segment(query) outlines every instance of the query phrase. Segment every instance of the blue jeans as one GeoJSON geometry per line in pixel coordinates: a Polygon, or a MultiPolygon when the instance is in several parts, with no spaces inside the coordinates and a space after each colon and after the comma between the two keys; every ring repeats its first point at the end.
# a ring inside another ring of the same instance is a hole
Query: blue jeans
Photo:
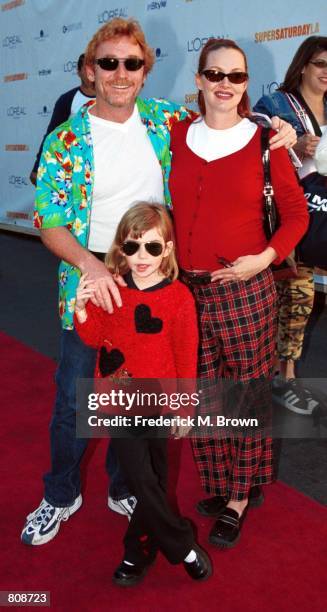
{"type": "MultiPolygon", "coordinates": [[[[76,383],[79,378],[93,378],[96,359],[96,350],[86,346],[79,338],[75,331],[63,330],[61,342],[61,356],[56,375],[57,393],[53,415],[50,425],[51,463],[51,471],[44,475],[45,491],[45,499],[54,506],[63,507],[71,505],[79,494],[81,489],[80,470],[80,462],[88,444],[89,440],[76,438],[76,383]]],[[[106,468],[110,478],[109,495],[116,499],[126,497],[130,495],[125,479],[121,471],[114,451],[109,444],[106,461],[106,468]]]]}

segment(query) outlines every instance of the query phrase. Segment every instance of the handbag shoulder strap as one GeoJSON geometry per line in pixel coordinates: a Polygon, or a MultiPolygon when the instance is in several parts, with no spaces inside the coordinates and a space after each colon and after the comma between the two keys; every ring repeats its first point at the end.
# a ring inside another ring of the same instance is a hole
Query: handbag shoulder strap
{"type": "Polygon", "coordinates": [[[286,96],[290,105],[296,114],[302,125],[305,132],[308,133],[313,133],[317,136],[321,136],[322,134],[320,127],[315,117],[310,108],[304,99],[300,92],[297,91],[296,95],[289,93],[284,92],[286,96]]]}
{"type": "Polygon", "coordinates": [[[274,192],[273,190],[271,178],[270,163],[269,135],[270,128],[262,128],[261,135],[261,148],[262,158],[264,177],[264,185],[263,194],[265,198],[267,194],[273,196],[274,192]]]}
{"type": "Polygon", "coordinates": [[[274,192],[271,178],[270,159],[269,138],[270,128],[262,128],[261,133],[261,148],[263,168],[264,177],[263,194],[263,219],[264,229],[267,239],[270,240],[276,229],[276,209],[274,199],[274,192]]]}

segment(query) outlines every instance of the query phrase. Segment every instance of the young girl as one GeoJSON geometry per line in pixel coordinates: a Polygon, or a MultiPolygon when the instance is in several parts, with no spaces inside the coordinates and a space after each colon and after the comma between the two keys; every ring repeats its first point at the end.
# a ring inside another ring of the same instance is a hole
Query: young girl
{"type": "MultiPolygon", "coordinates": [[[[169,217],[162,205],[139,203],[128,210],[119,224],[113,244],[105,260],[108,268],[115,276],[122,274],[128,286],[120,288],[123,307],[110,314],[88,301],[93,293],[92,280],[82,275],[78,289],[75,310],[76,329],[84,343],[98,348],[98,356],[95,378],[109,377],[120,378],[194,379],[196,375],[198,334],[194,302],[189,290],[176,279],[178,271],[174,250],[172,225],[169,217]]],[[[160,549],[172,565],[184,562],[184,567],[192,579],[203,580],[212,574],[211,564],[205,552],[195,543],[192,529],[188,521],[174,514],[166,498],[167,456],[167,437],[139,435],[140,431],[134,428],[135,436],[126,430],[126,437],[111,439],[120,463],[132,491],[138,499],[124,538],[125,553],[124,559],[113,575],[113,582],[122,586],[134,585],[141,581],[160,549]]]]}

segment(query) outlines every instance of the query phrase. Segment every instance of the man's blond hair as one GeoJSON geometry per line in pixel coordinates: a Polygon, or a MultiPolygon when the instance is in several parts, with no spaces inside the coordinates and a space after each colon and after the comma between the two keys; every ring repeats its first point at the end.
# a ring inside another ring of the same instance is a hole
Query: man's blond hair
{"type": "Polygon", "coordinates": [[[145,74],[149,73],[153,66],[155,59],[153,50],[147,43],[144,34],[138,21],[134,19],[115,18],[102,26],[94,35],[88,44],[85,53],[85,63],[88,65],[93,65],[96,58],[96,48],[103,42],[125,36],[131,38],[132,41],[139,45],[143,53],[145,63],[144,68],[145,74]]]}

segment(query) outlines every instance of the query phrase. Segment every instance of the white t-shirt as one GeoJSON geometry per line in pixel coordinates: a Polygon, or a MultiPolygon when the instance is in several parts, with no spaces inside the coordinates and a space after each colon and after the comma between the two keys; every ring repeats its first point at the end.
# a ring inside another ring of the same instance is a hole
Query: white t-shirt
{"type": "Polygon", "coordinates": [[[132,115],[125,123],[118,123],[99,118],[89,113],[94,155],[94,180],[90,230],[88,245],[89,250],[100,252],[107,252],[113,240],[119,222],[123,214],[135,203],[142,201],[164,203],[163,180],[161,168],[136,106],[132,115]]]}
{"type": "Polygon", "coordinates": [[[91,100],[95,99],[95,95],[93,96],[88,96],[84,94],[83,93],[80,89],[78,89],[73,98],[71,105],[71,110],[70,117],[75,114],[76,114],[79,109],[85,104],[91,100]]]}
{"type": "Polygon", "coordinates": [[[203,117],[193,122],[188,129],[186,141],[189,148],[199,156],[209,162],[229,155],[245,147],[254,135],[257,129],[257,125],[246,118],[243,119],[233,127],[221,130],[208,127],[203,117]]]}
{"type": "MultiPolygon", "coordinates": [[[[302,163],[302,167],[297,171],[301,179],[311,173],[318,171],[322,174],[327,174],[327,148],[325,143],[325,154],[322,153],[322,149],[324,145],[324,139],[327,143],[326,138],[321,137],[320,141],[318,144],[314,157],[305,157],[302,163]],[[325,169],[325,172],[320,172],[324,165],[325,169]],[[323,157],[325,160],[325,165],[322,161],[323,157]]],[[[327,125],[321,126],[320,127],[323,136],[325,134],[327,129],[327,125]]]]}

